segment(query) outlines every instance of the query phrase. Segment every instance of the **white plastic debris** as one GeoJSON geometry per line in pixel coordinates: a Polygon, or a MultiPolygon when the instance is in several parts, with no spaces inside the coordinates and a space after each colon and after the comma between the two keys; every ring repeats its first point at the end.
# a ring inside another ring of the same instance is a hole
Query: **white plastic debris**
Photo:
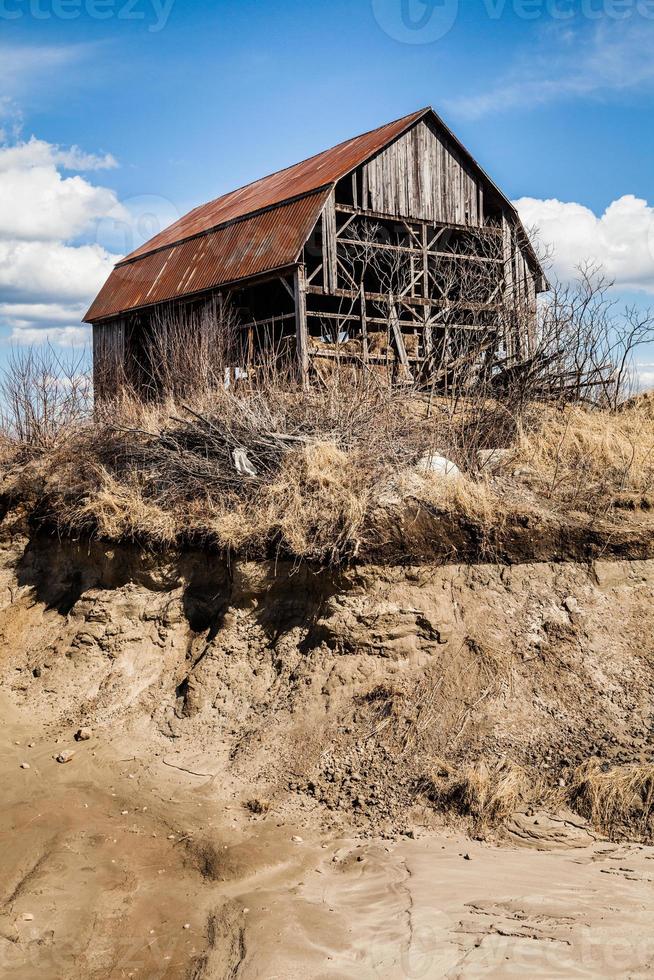
{"type": "Polygon", "coordinates": [[[234,449],[232,454],[236,471],[240,476],[256,477],[258,474],[255,468],[249,459],[245,449],[234,449]]]}

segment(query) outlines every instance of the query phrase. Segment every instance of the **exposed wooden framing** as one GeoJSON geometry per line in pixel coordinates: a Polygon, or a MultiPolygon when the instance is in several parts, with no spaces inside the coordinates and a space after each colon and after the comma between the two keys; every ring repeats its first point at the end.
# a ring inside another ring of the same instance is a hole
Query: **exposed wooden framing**
{"type": "Polygon", "coordinates": [[[295,316],[296,330],[296,347],[300,373],[303,385],[307,387],[309,379],[309,364],[307,318],[306,297],[306,271],[304,265],[299,265],[296,269],[294,275],[295,316]]]}
{"type": "Polygon", "coordinates": [[[431,354],[433,343],[430,321],[431,315],[431,287],[429,269],[429,255],[430,245],[428,239],[427,226],[423,224],[421,228],[422,261],[423,279],[423,297],[427,302],[424,307],[424,330],[423,335],[425,354],[427,357],[431,354]]]}
{"type": "Polygon", "coordinates": [[[273,326],[278,323],[281,323],[296,319],[296,314],[294,311],[293,313],[277,315],[261,320],[253,320],[239,325],[241,330],[248,330],[259,327],[273,326]]]}
{"type": "MultiPolygon", "coordinates": [[[[427,255],[438,258],[444,258],[472,262],[476,262],[502,265],[504,259],[498,258],[491,258],[471,253],[427,250],[427,255]]],[[[381,242],[366,241],[364,246],[385,251],[403,252],[411,256],[422,256],[424,252],[423,248],[418,248],[381,242]]],[[[354,239],[338,238],[339,244],[361,247],[361,242],[354,239]]]]}
{"type": "Polygon", "coordinates": [[[295,303],[296,294],[293,288],[289,284],[285,278],[280,276],[279,280],[291,298],[295,303]]]}
{"type": "MultiPolygon", "coordinates": [[[[501,236],[503,233],[501,225],[488,224],[480,225],[467,225],[456,222],[431,220],[411,217],[404,220],[416,225],[425,224],[433,228],[465,232],[491,236],[494,235],[501,236]]],[[[363,208],[355,208],[349,205],[336,202],[336,211],[338,212],[390,222],[401,223],[403,219],[397,214],[386,212],[380,212],[375,210],[363,208]]]]}
{"type": "MultiPolygon", "coordinates": [[[[468,309],[472,311],[479,311],[498,312],[502,307],[500,303],[484,303],[460,301],[454,304],[444,300],[432,298],[427,300],[423,297],[403,297],[402,301],[403,305],[420,307],[431,306],[441,309],[468,309]]],[[[360,284],[358,284],[356,289],[347,289],[339,288],[329,293],[321,286],[307,286],[307,295],[330,296],[340,298],[357,300],[359,294],[360,284]]],[[[365,295],[367,301],[374,302],[386,302],[388,298],[386,295],[366,290],[365,295]]]]}

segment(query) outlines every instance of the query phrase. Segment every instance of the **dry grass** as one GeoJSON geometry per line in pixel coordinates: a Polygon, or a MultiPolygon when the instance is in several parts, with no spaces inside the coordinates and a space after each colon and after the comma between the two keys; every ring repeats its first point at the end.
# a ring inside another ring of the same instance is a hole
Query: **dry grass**
{"type": "Polygon", "coordinates": [[[593,758],[575,771],[569,790],[571,804],[579,813],[612,839],[624,837],[648,840],[654,837],[654,765],[627,765],[604,770],[598,761],[593,758]]]}
{"type": "MultiPolygon", "coordinates": [[[[482,557],[493,557],[484,543],[497,539],[509,517],[542,507],[598,513],[622,506],[647,504],[654,485],[654,421],[648,400],[636,399],[617,414],[571,407],[560,411],[533,404],[515,420],[500,403],[430,400],[389,388],[376,379],[335,372],[329,381],[304,391],[294,378],[274,377],[261,384],[201,389],[182,404],[171,399],[146,404],[126,394],[98,409],[95,420],[76,419],[48,445],[1,437],[4,500],[19,502],[61,532],[162,545],[204,542],[245,554],[279,553],[327,564],[356,558],[370,539],[377,543],[399,525],[408,500],[417,501],[436,523],[440,515],[465,518],[482,557]],[[434,452],[450,458],[463,470],[458,480],[418,471],[418,461],[434,452]],[[504,447],[511,434],[515,444],[507,467],[492,472],[480,467],[476,449],[504,447]],[[237,456],[245,461],[245,471],[236,464],[237,456]]],[[[411,523],[407,524],[406,551],[411,554],[411,523]]]]}
{"type": "Polygon", "coordinates": [[[530,470],[533,484],[549,499],[571,507],[595,512],[608,510],[628,496],[646,501],[654,492],[654,424],[648,402],[639,398],[623,411],[613,413],[574,407],[559,411],[543,408],[540,424],[530,431],[522,433],[518,441],[516,459],[530,470]]]}
{"type": "Polygon", "coordinates": [[[521,807],[542,798],[543,787],[536,785],[524,769],[507,759],[500,759],[490,762],[482,760],[459,771],[453,771],[446,765],[440,764],[435,767],[436,773],[434,777],[424,781],[421,788],[438,809],[469,819],[477,832],[498,827],[521,807]]]}

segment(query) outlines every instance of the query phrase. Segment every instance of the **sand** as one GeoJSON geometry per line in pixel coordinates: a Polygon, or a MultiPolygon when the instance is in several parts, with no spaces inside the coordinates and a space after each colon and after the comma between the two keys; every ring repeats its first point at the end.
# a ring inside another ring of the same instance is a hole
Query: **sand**
{"type": "Polygon", "coordinates": [[[71,736],[57,741],[2,698],[0,849],[0,976],[18,980],[119,978],[237,977],[241,980],[284,978],[597,977],[645,977],[653,974],[654,847],[604,842],[575,816],[516,815],[502,844],[477,841],[451,828],[417,832],[417,839],[339,836],[248,812],[211,775],[193,775],[149,757],[120,731],[78,743],[71,736]],[[71,763],[59,764],[54,758],[63,748],[76,751],[71,763]]]}

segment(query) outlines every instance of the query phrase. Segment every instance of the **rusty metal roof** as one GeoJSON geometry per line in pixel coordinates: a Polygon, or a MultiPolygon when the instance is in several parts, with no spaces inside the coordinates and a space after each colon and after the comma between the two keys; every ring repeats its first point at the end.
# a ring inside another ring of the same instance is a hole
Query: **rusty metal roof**
{"type": "Polygon", "coordinates": [[[329,191],[323,190],[289,203],[225,225],[218,229],[159,249],[136,260],[118,264],[113,271],[85,317],[90,322],[130,310],[204,291],[228,283],[294,264],[316,221],[329,191]]]}

